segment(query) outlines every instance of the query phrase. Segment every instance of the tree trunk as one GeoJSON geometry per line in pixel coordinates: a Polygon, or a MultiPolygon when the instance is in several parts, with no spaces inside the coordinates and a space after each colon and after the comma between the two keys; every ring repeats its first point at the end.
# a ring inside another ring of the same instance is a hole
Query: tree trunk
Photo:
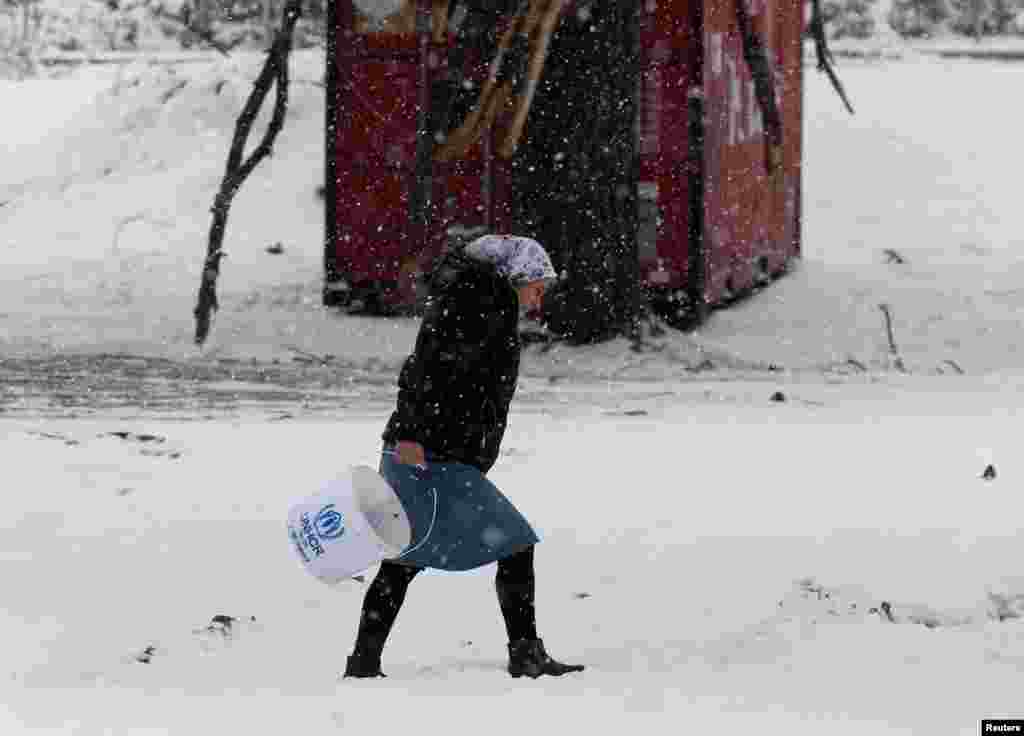
{"type": "Polygon", "coordinates": [[[594,342],[634,332],[641,306],[637,249],[637,179],[636,122],[639,75],[638,19],[636,3],[613,0],[596,0],[567,14],[552,40],[545,72],[515,164],[516,213],[520,231],[533,235],[550,250],[556,269],[568,276],[553,292],[545,308],[549,328],[575,343],[594,342]]]}
{"type": "Polygon", "coordinates": [[[236,122],[234,135],[228,155],[225,174],[211,210],[212,218],[207,244],[207,252],[194,311],[196,326],[194,341],[198,345],[204,344],[210,332],[213,316],[219,307],[216,288],[222,259],[225,255],[222,249],[230,209],[233,199],[248,176],[272,151],[274,143],[284,124],[287,111],[289,79],[289,66],[295,27],[301,15],[302,0],[288,0],[282,8],[281,27],[276,33],[262,69],[236,122]],[[273,110],[263,140],[246,155],[248,137],[271,87],[275,88],[276,96],[273,110]]]}
{"type": "Polygon", "coordinates": [[[274,0],[264,0],[263,11],[263,22],[264,28],[268,42],[268,46],[272,41],[274,33],[274,0]]]}
{"type": "Polygon", "coordinates": [[[21,45],[27,54],[31,42],[30,35],[30,0],[23,0],[21,4],[22,8],[22,22],[21,45]]]}

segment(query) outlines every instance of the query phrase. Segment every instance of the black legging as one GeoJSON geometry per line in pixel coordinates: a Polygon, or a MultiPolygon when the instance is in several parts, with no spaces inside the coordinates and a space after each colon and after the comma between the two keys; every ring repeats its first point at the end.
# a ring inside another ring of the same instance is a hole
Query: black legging
{"type": "MultiPolygon", "coordinates": [[[[379,658],[405,597],[410,582],[423,568],[384,561],[365,595],[355,649],[355,655],[379,658]]],[[[500,608],[504,619],[509,640],[536,639],[535,604],[534,545],[499,561],[495,583],[500,608]]]]}

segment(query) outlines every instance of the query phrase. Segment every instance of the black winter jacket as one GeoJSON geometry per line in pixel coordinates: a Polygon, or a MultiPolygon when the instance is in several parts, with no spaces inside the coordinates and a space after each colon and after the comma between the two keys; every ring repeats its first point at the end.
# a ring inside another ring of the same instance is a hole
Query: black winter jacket
{"type": "Polygon", "coordinates": [[[447,255],[433,271],[430,284],[430,297],[413,352],[405,362],[398,379],[399,392],[397,406],[382,437],[387,444],[403,440],[419,442],[437,462],[451,461],[473,465],[485,473],[495,464],[506,427],[509,407],[517,386],[520,356],[518,328],[518,298],[512,285],[491,266],[471,259],[457,251],[447,255]]]}

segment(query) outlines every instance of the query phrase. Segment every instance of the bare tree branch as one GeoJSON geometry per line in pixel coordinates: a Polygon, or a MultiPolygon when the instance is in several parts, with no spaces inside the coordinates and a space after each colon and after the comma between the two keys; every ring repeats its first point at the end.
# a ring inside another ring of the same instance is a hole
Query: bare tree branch
{"type": "Polygon", "coordinates": [[[959,375],[965,375],[964,369],[955,361],[951,359],[948,359],[942,362],[944,363],[942,364],[951,366],[959,375]]]}
{"type": "Polygon", "coordinates": [[[809,30],[815,45],[818,70],[826,72],[834,88],[850,114],[854,114],[854,110],[848,99],[842,84],[833,68],[834,59],[827,46],[824,24],[824,16],[821,6],[821,0],[811,0],[812,8],[812,15],[809,25],[809,30]]]}
{"type": "Polygon", "coordinates": [[[274,142],[284,123],[287,109],[289,77],[288,66],[295,27],[301,14],[301,0],[288,0],[283,10],[281,26],[267,55],[266,61],[238,118],[226,165],[226,172],[211,210],[213,217],[209,233],[207,254],[194,313],[196,321],[195,344],[202,345],[208,336],[213,315],[219,307],[216,291],[221,259],[225,256],[222,247],[231,203],[244,181],[262,160],[271,154],[274,142]],[[272,116],[263,138],[249,156],[245,156],[246,144],[252,128],[272,85],[276,85],[276,98],[272,116]]]}

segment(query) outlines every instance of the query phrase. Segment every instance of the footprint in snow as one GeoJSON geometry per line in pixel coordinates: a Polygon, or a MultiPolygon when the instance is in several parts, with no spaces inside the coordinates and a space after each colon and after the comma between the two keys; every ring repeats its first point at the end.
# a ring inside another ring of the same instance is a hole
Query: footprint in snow
{"type": "Polygon", "coordinates": [[[170,459],[179,459],[182,454],[180,450],[165,448],[156,449],[156,447],[167,444],[167,438],[159,435],[144,433],[136,433],[125,431],[113,431],[98,435],[102,437],[113,437],[145,446],[140,449],[140,454],[147,457],[166,457],[170,459]]]}
{"type": "Polygon", "coordinates": [[[179,636],[168,644],[154,643],[146,646],[130,657],[132,662],[142,664],[153,664],[172,654],[188,651],[198,645],[198,653],[202,655],[214,654],[227,649],[240,639],[250,634],[262,631],[262,627],[253,616],[239,618],[221,614],[213,617],[208,625],[192,630],[191,636],[179,636]]]}

